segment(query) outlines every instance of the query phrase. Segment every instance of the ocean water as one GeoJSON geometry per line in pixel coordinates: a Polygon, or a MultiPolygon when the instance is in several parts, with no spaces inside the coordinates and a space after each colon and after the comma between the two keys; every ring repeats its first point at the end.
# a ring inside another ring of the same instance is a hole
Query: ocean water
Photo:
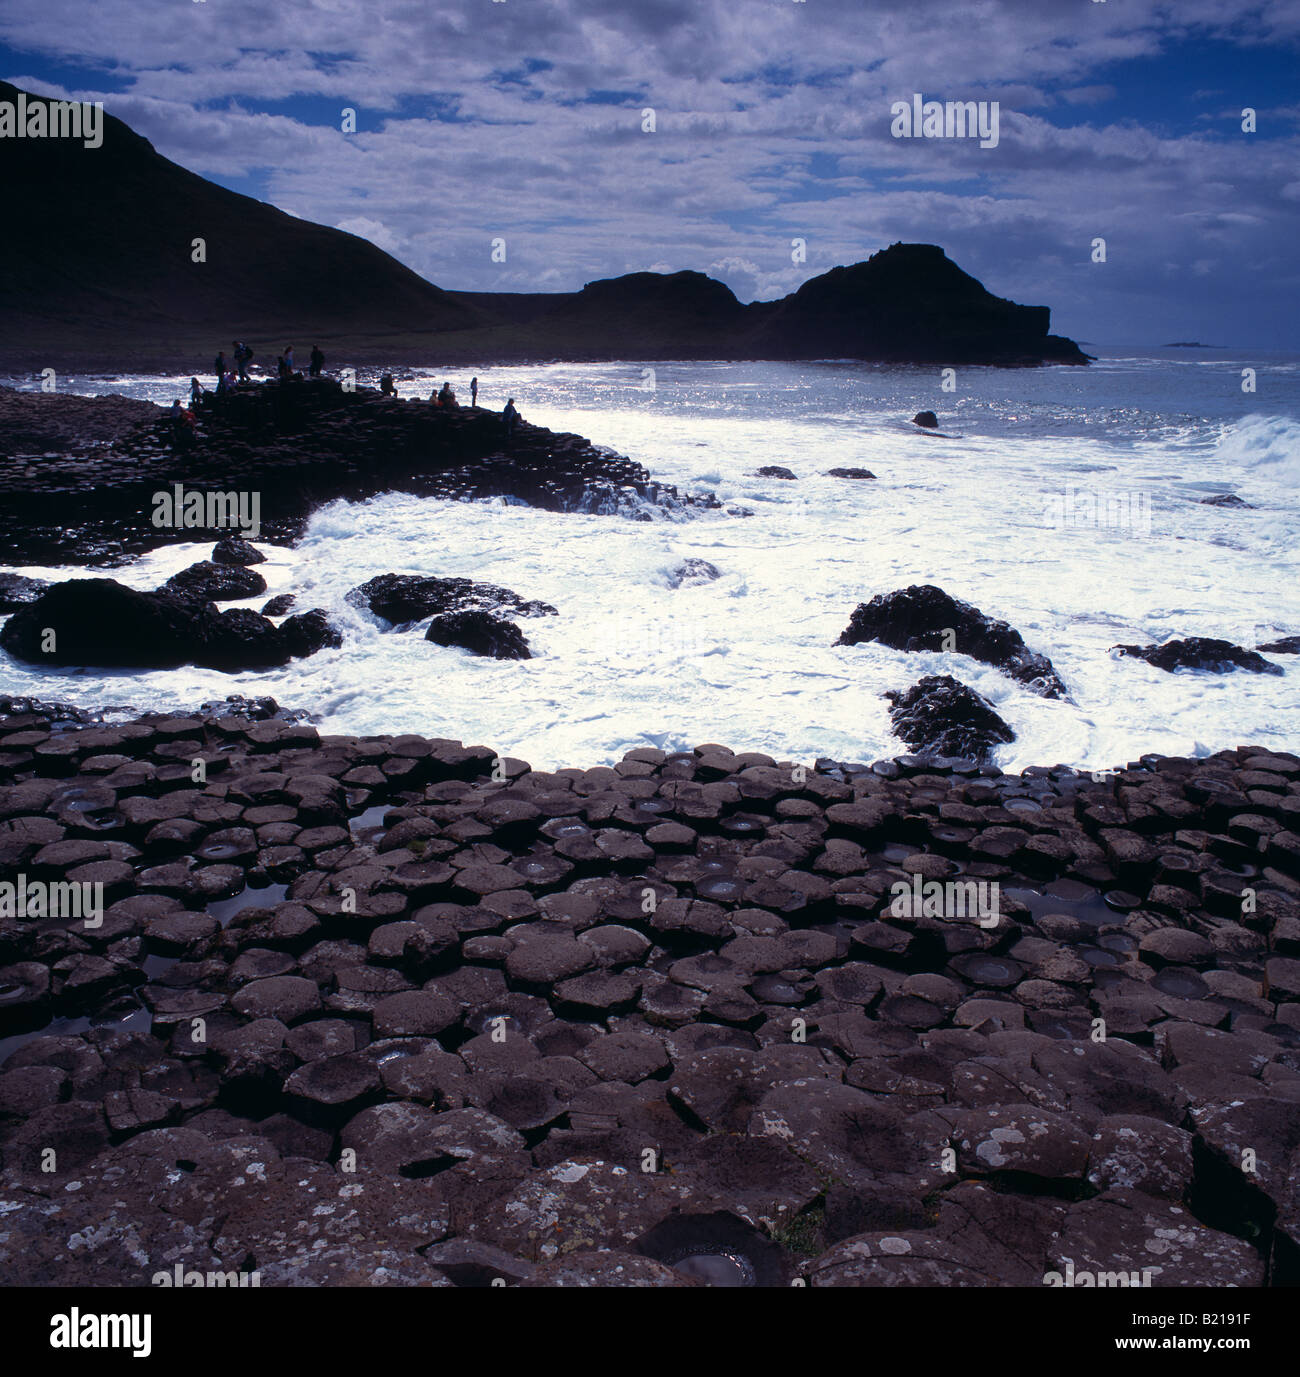
{"type": "MultiPolygon", "coordinates": [[[[263,546],[268,592],[237,607],[292,590],[299,610],[322,606],[345,636],[343,646],[268,673],[48,671],[0,657],[2,690],[101,706],[180,710],[234,692],[308,709],[324,732],[422,732],[489,746],[543,768],[610,763],[637,745],[681,749],[712,740],[793,760],[878,758],[902,753],[881,693],[948,672],[989,698],[1018,736],[993,757],[1005,770],[1054,763],[1105,769],[1149,751],[1199,755],[1250,741],[1281,750],[1300,746],[1300,661],[1275,655],[1284,675],[1168,673],[1111,653],[1112,645],[1194,635],[1222,637],[1250,647],[1300,628],[1300,356],[1094,348],[1102,356],[1090,369],[958,370],[955,392],[942,392],[938,370],[843,363],[562,365],[480,369],[480,403],[498,408],[511,395],[528,421],[582,434],[642,462],[655,478],[719,496],[724,510],[644,521],[545,512],[497,501],[450,502],[390,494],[359,504],[336,502],[318,512],[297,549],[263,546]],[[859,601],[914,583],[932,583],[1011,623],[1064,677],[1069,698],[1048,702],[968,656],[833,644],[859,601]],[[401,633],[345,602],[347,590],[384,571],[474,577],[554,604],[559,616],[522,621],[536,659],[496,663],[426,643],[421,626],[401,633]],[[687,558],[706,559],[721,572],[715,581],[672,588],[669,574],[687,558]],[[922,407],[938,412],[942,434],[925,434],[909,423],[922,407]],[[1202,506],[1201,497],[1236,492],[1251,509],[1202,506]],[[825,476],[832,466],[870,468],[874,482],[825,476]],[[796,482],[755,476],[758,466],[777,464],[799,475],[796,482]],[[1256,392],[1242,392],[1242,368],[1256,369],[1256,392]]],[[[111,572],[124,583],[148,589],[211,550],[207,542],[158,550],[111,572]]],[[[71,392],[118,392],[165,402],[183,394],[189,377],[65,378],[71,392]]],[[[446,376],[468,402],[468,368],[398,371],[399,393],[428,395],[446,376]]],[[[98,571],[22,569],[47,578],[98,571]]]]}

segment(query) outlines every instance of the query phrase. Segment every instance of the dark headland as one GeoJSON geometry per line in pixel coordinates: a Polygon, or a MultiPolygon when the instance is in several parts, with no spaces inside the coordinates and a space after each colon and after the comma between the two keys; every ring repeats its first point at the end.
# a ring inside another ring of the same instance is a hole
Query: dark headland
{"type": "MultiPolygon", "coordinates": [[[[991,294],[931,244],[895,244],[865,261],[816,276],[779,301],[742,304],[725,285],[698,272],[635,273],[564,293],[462,293],[434,286],[364,239],[301,219],[207,181],[160,156],[150,143],[105,111],[102,146],[87,149],[79,139],[0,139],[0,177],[12,212],[0,219],[0,368],[11,370],[196,369],[237,336],[248,339],[268,367],[286,340],[322,346],[334,364],[462,362],[848,358],[895,363],[1025,365],[1087,362],[1075,342],[1050,334],[1050,308],[1019,305],[991,294]],[[192,244],[204,239],[206,261],[194,263],[192,244]]],[[[0,101],[41,100],[0,82],[0,101]]]]}

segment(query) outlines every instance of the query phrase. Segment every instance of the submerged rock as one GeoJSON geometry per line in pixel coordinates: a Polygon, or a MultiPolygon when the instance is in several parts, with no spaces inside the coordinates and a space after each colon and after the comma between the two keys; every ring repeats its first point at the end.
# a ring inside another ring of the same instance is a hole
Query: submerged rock
{"type": "Polygon", "coordinates": [[[1258,646],[1256,649],[1261,652],[1273,654],[1300,654],[1300,635],[1295,635],[1280,638],[1272,642],[1258,646]]]}
{"type": "Polygon", "coordinates": [[[870,640],[906,651],[954,651],[995,666],[1037,694],[1051,699],[1062,696],[1066,688],[1048,658],[1029,650],[1019,632],[1003,621],[995,620],[969,604],[955,599],[934,585],[917,585],[874,597],[869,603],[859,604],[836,644],[851,645],[870,640]]]}
{"type": "Polygon", "coordinates": [[[888,691],[883,695],[891,704],[890,717],[895,731],[915,754],[984,760],[995,745],[1013,742],[1015,734],[986,699],[950,676],[925,676],[906,691],[888,691]]]}
{"type": "Polygon", "coordinates": [[[715,580],[720,577],[720,571],[708,561],[698,558],[692,557],[686,559],[667,575],[668,584],[672,588],[705,583],[715,580]]]}
{"type": "Polygon", "coordinates": [[[756,472],[757,476],[768,477],[791,481],[797,481],[797,475],[787,468],[776,465],[767,465],[759,468],[756,472]]]}
{"type": "Polygon", "coordinates": [[[284,593],[271,598],[261,609],[262,616],[277,617],[286,615],[296,603],[296,596],[292,593],[284,593]]]}
{"type": "Polygon", "coordinates": [[[378,575],[347,594],[347,601],[356,607],[365,607],[394,625],[416,621],[432,614],[438,615],[475,610],[494,611],[506,610],[522,616],[556,615],[556,609],[542,601],[524,599],[512,590],[463,578],[389,574],[378,575]]]}
{"type": "Polygon", "coordinates": [[[1234,494],[1230,493],[1222,493],[1200,499],[1200,504],[1218,507],[1253,509],[1253,506],[1234,494]]]}
{"type": "Polygon", "coordinates": [[[837,467],[827,471],[827,476],[848,479],[860,480],[875,479],[876,475],[867,469],[848,467],[837,467]]]}
{"type": "Polygon", "coordinates": [[[1218,674],[1244,669],[1250,672],[1283,675],[1283,668],[1266,661],[1261,655],[1224,640],[1212,638],[1191,637],[1172,641],[1160,646],[1121,645],[1114,647],[1123,655],[1138,658],[1168,673],[1180,668],[1199,669],[1218,674]]]}
{"type": "Polygon", "coordinates": [[[475,609],[433,617],[425,639],[441,646],[460,646],[476,654],[501,659],[530,659],[532,654],[525,637],[514,624],[485,611],[475,609]]]}

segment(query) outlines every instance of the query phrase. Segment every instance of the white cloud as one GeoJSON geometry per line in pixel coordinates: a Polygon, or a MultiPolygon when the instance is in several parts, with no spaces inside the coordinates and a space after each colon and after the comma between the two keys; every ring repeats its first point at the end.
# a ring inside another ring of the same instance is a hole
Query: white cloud
{"type": "Polygon", "coordinates": [[[1094,80],[1104,68],[1187,39],[1294,44],[1300,32],[1295,0],[1187,0],[1065,5],[1032,0],[892,0],[738,4],[733,0],[445,0],[435,8],[400,0],[379,9],[356,0],[242,0],[236,20],[216,3],[140,7],[125,0],[46,0],[0,13],[0,37],[16,49],[109,70],[126,92],[55,92],[104,102],[177,163],[230,183],[252,178],[275,204],[367,237],[444,287],[559,291],[634,268],[710,270],[747,301],[784,294],[808,276],[901,239],[937,242],[994,291],[1053,307],[1056,328],[1098,339],[1125,330],[1161,264],[1214,264],[1196,283],[1208,310],[1238,311],[1242,322],[1284,318],[1269,272],[1290,272],[1297,192],[1294,106],[1276,109],[1268,138],[1240,135],[1238,111],[1193,133],[1172,134],[1125,120],[1088,124],[1089,108],[1132,93],[1094,80]],[[890,138],[889,102],[914,90],[939,99],[999,99],[1002,109],[1000,146],[890,138]],[[1111,246],[1104,272],[1089,269],[1087,246],[1100,233],[1111,246]],[[341,134],[337,111],[357,108],[359,133],[341,134]],[[790,238],[808,238],[808,264],[790,262],[790,238]],[[508,263],[491,263],[490,239],[508,239],[508,263]],[[642,107],[656,109],[657,132],[641,132],[642,107]],[[1043,115],[1086,121],[1063,129],[1043,115]]]}

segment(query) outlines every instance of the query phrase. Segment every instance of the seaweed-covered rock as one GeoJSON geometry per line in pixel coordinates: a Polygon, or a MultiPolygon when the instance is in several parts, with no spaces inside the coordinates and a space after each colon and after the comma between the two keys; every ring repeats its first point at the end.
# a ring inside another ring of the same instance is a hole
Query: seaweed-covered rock
{"type": "Polygon", "coordinates": [[[1115,648],[1123,655],[1140,659],[1167,672],[1185,668],[1205,670],[1219,675],[1243,668],[1249,672],[1282,675],[1282,668],[1269,662],[1256,652],[1247,650],[1228,641],[1212,638],[1191,637],[1173,640],[1159,646],[1120,645],[1115,648]]]}
{"type": "Polygon", "coordinates": [[[890,691],[882,695],[891,702],[890,716],[895,731],[916,754],[984,760],[995,745],[1013,742],[1015,734],[986,699],[950,676],[925,676],[906,691],[890,691]]]}
{"type": "Polygon", "coordinates": [[[995,666],[1042,697],[1055,698],[1065,693],[1065,687],[1048,658],[1029,650],[1019,632],[1003,621],[993,619],[971,605],[954,598],[935,585],[914,585],[882,595],[858,606],[836,644],[849,645],[872,640],[904,651],[954,651],[995,666]]]}
{"type": "Polygon", "coordinates": [[[503,659],[530,659],[533,655],[523,634],[514,624],[483,610],[470,610],[433,617],[425,639],[441,646],[460,646],[477,655],[503,659]]]}
{"type": "Polygon", "coordinates": [[[797,481],[797,475],[787,468],[779,465],[766,465],[760,467],[756,472],[757,476],[774,478],[789,481],[797,481]]]}
{"type": "Polygon", "coordinates": [[[912,419],[914,424],[920,427],[934,429],[938,427],[939,422],[934,412],[927,410],[916,413],[912,419]]]}

